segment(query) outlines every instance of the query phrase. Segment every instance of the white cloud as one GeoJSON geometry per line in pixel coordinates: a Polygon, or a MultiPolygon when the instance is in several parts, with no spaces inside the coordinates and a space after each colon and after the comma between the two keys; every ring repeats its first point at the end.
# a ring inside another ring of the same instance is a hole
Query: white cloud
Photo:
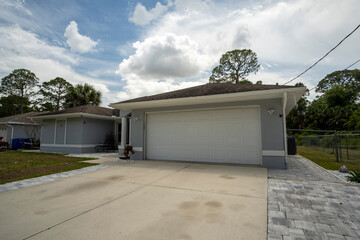
{"type": "MultiPolygon", "coordinates": [[[[249,79],[255,82],[260,79],[266,84],[284,83],[304,70],[322,56],[334,46],[358,24],[357,10],[360,6],[360,2],[356,0],[342,1],[336,1],[318,0],[271,1],[263,2],[262,6],[256,2],[230,1],[217,2],[209,1],[200,1],[176,0],[167,4],[168,11],[152,25],[144,30],[143,37],[144,41],[135,43],[136,52],[120,63],[118,71],[127,84],[124,90],[117,95],[122,99],[137,97],[166,91],[174,87],[181,86],[181,82],[197,82],[196,78],[203,77],[201,83],[207,82],[213,68],[218,62],[222,54],[229,50],[236,49],[250,48],[257,53],[259,61],[263,66],[256,75],[250,75],[249,79]],[[164,44],[169,33],[175,36],[190,36],[189,40],[195,48],[190,47],[184,49],[196,49],[195,51],[181,50],[185,56],[172,50],[181,48],[173,48],[168,44],[164,44]],[[164,57],[171,53],[175,54],[168,58],[174,57],[179,64],[174,64],[172,60],[166,62],[164,57]],[[205,61],[193,60],[196,65],[187,66],[188,60],[181,61],[181,59],[201,59],[205,61]],[[158,81],[165,78],[167,81],[158,81]]],[[[292,83],[301,81],[311,88],[328,73],[344,68],[353,62],[358,58],[355,53],[360,51],[360,46],[358,42],[360,32],[356,32],[315,68],[292,83]]]]}
{"type": "Polygon", "coordinates": [[[79,63],[79,59],[65,48],[50,45],[35,34],[27,31],[16,25],[15,26],[5,27],[0,27],[0,57],[0,72],[2,76],[5,76],[15,69],[23,68],[28,69],[36,74],[39,78],[41,83],[55,78],[56,77],[61,77],[73,84],[79,84],[88,83],[92,85],[97,89],[103,93],[103,104],[104,106],[113,101],[110,96],[116,97],[111,94],[109,88],[107,87],[108,83],[102,79],[90,77],[76,72],[72,67],[73,66],[79,63]]]}
{"type": "Polygon", "coordinates": [[[193,77],[198,75],[205,69],[209,67],[209,65],[206,57],[199,51],[197,43],[193,41],[187,36],[179,36],[169,33],[164,35],[151,37],[146,39],[142,42],[136,42],[132,45],[136,50],[135,54],[131,55],[128,59],[123,60],[119,65],[117,73],[121,75],[123,79],[132,79],[155,80],[171,79],[193,77]]]}
{"type": "Polygon", "coordinates": [[[137,25],[139,25],[143,26],[148,24],[152,21],[159,17],[161,15],[167,10],[167,6],[162,5],[161,3],[157,2],[155,7],[151,9],[148,11],[141,3],[137,3],[137,4],[134,11],[129,19],[129,20],[137,25]]]}
{"type": "Polygon", "coordinates": [[[72,51],[82,53],[90,52],[94,51],[96,46],[97,46],[98,42],[92,40],[90,37],[79,34],[78,30],[78,26],[76,22],[75,21],[71,21],[69,25],[66,27],[64,35],[67,39],[67,43],[70,47],[72,51]]]}

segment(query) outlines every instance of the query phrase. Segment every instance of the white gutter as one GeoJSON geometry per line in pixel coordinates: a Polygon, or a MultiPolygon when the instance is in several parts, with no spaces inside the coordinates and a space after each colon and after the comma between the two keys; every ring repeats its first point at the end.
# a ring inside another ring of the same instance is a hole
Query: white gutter
{"type": "Polygon", "coordinates": [[[284,92],[283,95],[283,123],[284,139],[285,156],[285,167],[287,170],[287,159],[288,155],[287,146],[287,141],[286,124],[286,113],[287,97],[287,92],[284,92]]]}
{"type": "Polygon", "coordinates": [[[33,119],[63,119],[73,117],[85,117],[101,119],[113,120],[117,119],[121,119],[121,117],[115,116],[107,116],[94,114],[82,113],[69,113],[65,114],[59,114],[40,116],[35,116],[30,118],[33,119]]]}

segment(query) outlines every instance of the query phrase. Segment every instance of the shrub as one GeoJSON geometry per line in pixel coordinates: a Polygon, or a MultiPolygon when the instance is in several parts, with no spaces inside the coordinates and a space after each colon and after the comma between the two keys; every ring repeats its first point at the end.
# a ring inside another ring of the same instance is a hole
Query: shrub
{"type": "Polygon", "coordinates": [[[347,176],[347,180],[351,181],[352,182],[356,182],[360,183],[360,170],[354,170],[349,172],[350,176],[347,176]]]}

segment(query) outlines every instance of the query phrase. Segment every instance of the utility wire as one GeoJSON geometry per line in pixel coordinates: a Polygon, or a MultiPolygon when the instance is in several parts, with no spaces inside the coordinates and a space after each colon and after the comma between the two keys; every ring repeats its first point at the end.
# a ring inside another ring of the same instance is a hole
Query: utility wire
{"type": "MultiPolygon", "coordinates": [[[[357,61],[350,65],[346,68],[343,70],[346,70],[356,64],[356,63],[360,62],[360,59],[358,60],[357,61]]],[[[309,92],[315,89],[316,87],[316,86],[312,88],[309,90],[309,92]]]]}
{"type": "Polygon", "coordinates": [[[359,62],[360,62],[360,59],[358,60],[346,68],[344,69],[346,70],[354,65],[359,62]]]}
{"type": "Polygon", "coordinates": [[[311,66],[297,76],[290,80],[283,85],[285,85],[293,81],[298,78],[304,74],[309,70],[319,63],[322,60],[326,57],[334,50],[344,41],[357,30],[360,26],[360,23],[356,28],[345,37],[334,47],[321,58],[317,61],[311,66]]]}

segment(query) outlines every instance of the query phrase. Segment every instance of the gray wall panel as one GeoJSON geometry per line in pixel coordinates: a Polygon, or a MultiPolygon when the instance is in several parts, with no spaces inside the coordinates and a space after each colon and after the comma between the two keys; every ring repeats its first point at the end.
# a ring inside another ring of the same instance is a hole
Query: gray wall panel
{"type": "Polygon", "coordinates": [[[54,136],[55,124],[55,120],[53,119],[49,120],[43,120],[42,124],[41,143],[46,144],[54,144],[54,136]]]}
{"type": "Polygon", "coordinates": [[[263,156],[263,167],[269,168],[280,169],[285,169],[286,167],[285,161],[285,157],[281,157],[275,156],[277,157],[269,156],[263,156]]]}
{"type": "Polygon", "coordinates": [[[83,143],[81,144],[104,144],[107,135],[114,131],[114,121],[110,120],[95,119],[89,118],[83,118],[83,121],[85,121],[84,125],[83,123],[84,128],[83,135],[83,143]]]}
{"type": "Polygon", "coordinates": [[[67,121],[66,140],[66,144],[82,144],[83,134],[83,119],[81,118],[68,118],[67,121]]]}

